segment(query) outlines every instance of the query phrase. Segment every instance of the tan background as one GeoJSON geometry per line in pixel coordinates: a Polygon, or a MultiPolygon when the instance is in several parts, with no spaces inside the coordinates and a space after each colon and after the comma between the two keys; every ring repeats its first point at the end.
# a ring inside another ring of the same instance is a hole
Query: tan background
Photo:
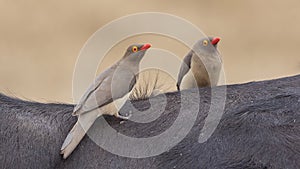
{"type": "MultiPolygon", "coordinates": [[[[72,75],[78,53],[87,39],[99,28],[113,20],[126,15],[138,12],[165,12],[185,18],[199,27],[208,35],[216,35],[222,38],[219,47],[224,59],[227,83],[241,83],[256,80],[271,79],[300,73],[300,59],[299,55],[300,33],[300,2],[296,0],[268,0],[264,1],[258,0],[226,0],[202,1],[198,0],[192,1],[164,1],[158,0],[146,1],[138,0],[126,1],[122,0],[114,1],[77,1],[73,0],[65,1],[52,1],[30,0],[25,1],[13,0],[0,0],[0,92],[25,98],[42,101],[72,102],[72,75]]],[[[161,44],[156,40],[150,41],[156,45],[165,45],[165,49],[174,50],[183,55],[188,51],[184,48],[178,48],[171,45],[161,44]]],[[[118,58],[123,54],[124,49],[118,49],[115,53],[119,53],[118,58]]]]}

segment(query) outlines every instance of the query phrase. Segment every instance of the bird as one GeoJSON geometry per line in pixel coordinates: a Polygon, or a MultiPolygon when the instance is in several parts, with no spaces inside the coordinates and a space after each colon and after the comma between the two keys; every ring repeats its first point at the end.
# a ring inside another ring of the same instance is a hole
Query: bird
{"type": "Polygon", "coordinates": [[[123,119],[127,119],[131,116],[124,116],[119,114],[118,110],[115,105],[124,103],[128,98],[136,82],[139,71],[139,65],[146,52],[151,46],[151,44],[147,43],[145,44],[134,44],[129,46],[126,51],[123,57],[118,61],[110,67],[97,76],[97,77],[87,90],[83,95],[78,103],[74,108],[72,115],[74,116],[78,116],[78,120],[68,134],[62,145],[60,154],[61,153],[65,160],[74,150],[83,138],[88,130],[99,116],[104,115],[113,115],[118,118],[123,119]]]}
{"type": "Polygon", "coordinates": [[[222,62],[221,56],[217,48],[218,42],[219,44],[220,38],[218,37],[205,37],[196,42],[192,48],[184,58],[179,71],[176,85],[178,91],[181,90],[199,87],[215,86],[218,84],[222,62]]]}

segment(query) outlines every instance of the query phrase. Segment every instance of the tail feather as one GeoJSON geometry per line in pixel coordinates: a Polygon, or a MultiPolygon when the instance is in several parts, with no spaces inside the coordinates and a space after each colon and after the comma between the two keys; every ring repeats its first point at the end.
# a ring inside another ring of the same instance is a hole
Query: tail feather
{"type": "Polygon", "coordinates": [[[80,142],[84,136],[85,135],[85,131],[84,130],[78,122],[76,122],[76,123],[72,129],[67,136],[61,148],[61,154],[63,154],[63,158],[65,159],[70,155],[80,142]]]}
{"type": "Polygon", "coordinates": [[[92,125],[97,118],[98,116],[97,117],[98,112],[97,111],[93,111],[86,114],[80,115],[78,116],[78,120],[75,124],[71,130],[68,134],[61,148],[61,152],[59,153],[63,154],[63,158],[66,159],[74,150],[83,138],[84,137],[86,132],[92,125]]]}

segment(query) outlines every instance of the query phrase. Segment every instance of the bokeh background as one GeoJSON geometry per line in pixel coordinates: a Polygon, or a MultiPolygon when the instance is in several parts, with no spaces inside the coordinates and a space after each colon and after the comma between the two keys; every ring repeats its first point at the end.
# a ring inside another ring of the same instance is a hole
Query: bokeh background
{"type": "MultiPolygon", "coordinates": [[[[72,103],[72,76],[78,54],[86,41],[99,28],[113,20],[123,16],[139,12],[164,12],[176,15],[188,20],[203,30],[207,35],[218,36],[222,38],[218,48],[223,56],[227,84],[231,84],[270,79],[292,75],[300,74],[300,58],[299,54],[300,34],[300,2],[296,0],[268,0],[264,1],[258,0],[236,0],[224,1],[216,0],[204,1],[200,0],[188,1],[162,1],[158,0],[146,1],[137,0],[125,1],[121,0],[81,1],[74,0],[54,1],[29,0],[25,1],[15,0],[0,0],[0,92],[18,97],[45,102],[63,102],[72,103]]],[[[181,46],[175,42],[164,41],[157,38],[148,37],[149,41],[155,45],[160,46],[181,56],[188,52],[187,48],[181,46]]],[[[123,55],[124,49],[116,47],[112,53],[113,59],[108,61],[99,68],[100,71],[112,64],[113,60],[118,59],[123,55]]],[[[135,40],[131,39],[128,43],[135,40]]]]}

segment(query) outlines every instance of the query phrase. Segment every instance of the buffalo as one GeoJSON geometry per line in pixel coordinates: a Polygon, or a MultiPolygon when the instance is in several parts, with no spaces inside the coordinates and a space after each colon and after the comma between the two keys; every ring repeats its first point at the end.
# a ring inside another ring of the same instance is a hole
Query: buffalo
{"type": "MultiPolygon", "coordinates": [[[[104,117],[110,126],[119,132],[130,136],[147,138],[158,134],[169,128],[177,117],[180,107],[180,97],[184,93],[189,96],[190,110],[183,111],[197,111],[196,120],[188,134],[177,144],[169,150],[158,155],[142,158],[133,158],[116,155],[98,146],[90,137],[86,136],[72,154],[65,161],[58,152],[67,134],[76,121],[76,117],[71,116],[74,105],[55,103],[41,103],[13,98],[0,94],[0,168],[6,169],[21,168],[69,168],[136,169],[144,168],[163,169],[171,169],[176,168],[181,169],[218,168],[259,168],[263,169],[272,168],[281,168],[296,169],[300,167],[300,75],[280,79],[227,86],[226,100],[224,113],[217,127],[207,141],[199,143],[198,138],[207,116],[210,105],[211,93],[210,88],[193,89],[165,94],[167,104],[162,114],[156,120],[146,123],[137,123],[133,121],[124,121],[108,116],[104,117]],[[195,92],[200,92],[200,99],[193,96],[195,92]],[[197,110],[193,109],[194,102],[199,105],[197,110]]],[[[144,100],[131,101],[136,109],[145,110],[149,108],[149,100],[144,100]]],[[[151,106],[160,106],[163,97],[159,95],[152,98],[151,106]]],[[[102,122],[99,118],[88,132],[97,132],[96,125],[102,122]]],[[[130,111],[131,107],[126,103],[122,110],[130,111]]]]}

